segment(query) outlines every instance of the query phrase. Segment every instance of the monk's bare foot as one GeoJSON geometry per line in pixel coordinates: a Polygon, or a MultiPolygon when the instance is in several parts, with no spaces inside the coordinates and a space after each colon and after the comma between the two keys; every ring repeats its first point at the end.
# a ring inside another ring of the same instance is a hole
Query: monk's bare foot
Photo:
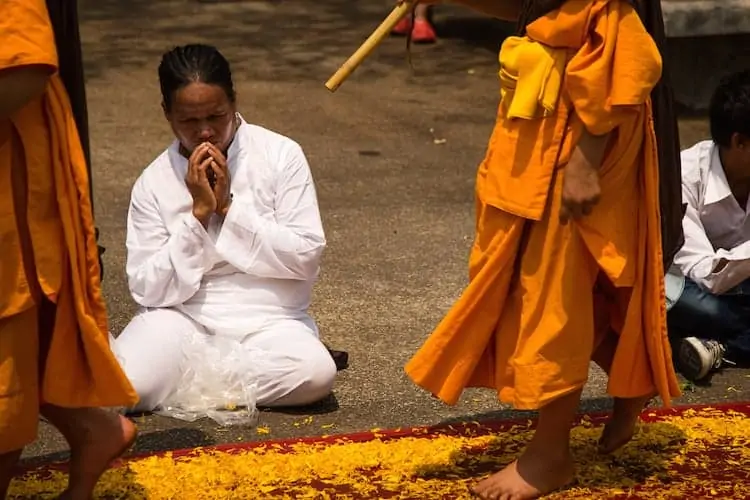
{"type": "Polygon", "coordinates": [[[91,500],[94,488],[101,475],[108,469],[112,461],[118,458],[129,449],[136,439],[137,433],[135,425],[125,417],[115,413],[97,409],[90,409],[85,413],[81,423],[86,430],[81,439],[71,446],[70,476],[69,488],[61,498],[68,500],[91,500]]]}
{"type": "Polygon", "coordinates": [[[575,472],[574,464],[571,456],[567,454],[558,458],[539,452],[534,452],[527,449],[518,459],[499,472],[492,475],[479,483],[473,488],[473,492],[479,497],[485,500],[532,500],[563,487],[573,479],[575,472]]]}
{"type": "Polygon", "coordinates": [[[652,396],[637,398],[616,398],[615,400],[613,413],[610,419],[604,427],[598,446],[599,452],[605,454],[611,454],[625,445],[633,438],[638,420],[641,413],[652,396]]]}

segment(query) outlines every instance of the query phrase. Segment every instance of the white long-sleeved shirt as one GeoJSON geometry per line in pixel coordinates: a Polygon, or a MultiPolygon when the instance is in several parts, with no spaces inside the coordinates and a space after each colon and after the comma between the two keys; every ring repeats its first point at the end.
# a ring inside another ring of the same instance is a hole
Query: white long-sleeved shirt
{"type": "Polygon", "coordinates": [[[176,307],[211,331],[233,335],[250,334],[272,318],[306,318],[314,283],[317,277],[325,240],[313,179],[308,163],[300,146],[289,138],[243,121],[227,153],[233,199],[225,220],[214,214],[205,230],[192,213],[193,202],[185,183],[188,161],[179,152],[179,142],[175,142],[144,170],[133,187],[127,223],[127,272],[130,291],[136,303],[148,308],[176,307]]]}
{"type": "Polygon", "coordinates": [[[674,259],[674,264],[681,273],[714,294],[724,293],[750,277],[750,223],[747,207],[741,207],[732,193],[721,163],[718,147],[711,141],[703,141],[681,153],[682,175],[682,199],[687,206],[683,224],[685,243],[674,259]],[[715,271],[721,260],[727,261],[720,270],[715,271]]]}

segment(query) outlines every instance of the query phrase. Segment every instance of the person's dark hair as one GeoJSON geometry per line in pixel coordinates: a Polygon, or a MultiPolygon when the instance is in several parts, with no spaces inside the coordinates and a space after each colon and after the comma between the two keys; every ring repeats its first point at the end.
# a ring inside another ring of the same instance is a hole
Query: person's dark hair
{"type": "Polygon", "coordinates": [[[750,138],[750,69],[725,76],[716,88],[710,101],[709,111],[710,129],[713,141],[720,146],[728,148],[731,144],[731,138],[734,133],[739,133],[750,138]]]}
{"type": "Polygon", "coordinates": [[[176,47],[164,54],[158,69],[161,92],[166,110],[170,112],[174,93],[183,87],[195,82],[217,85],[223,89],[231,102],[235,102],[235,95],[229,63],[219,51],[213,46],[201,44],[191,44],[176,47]]]}

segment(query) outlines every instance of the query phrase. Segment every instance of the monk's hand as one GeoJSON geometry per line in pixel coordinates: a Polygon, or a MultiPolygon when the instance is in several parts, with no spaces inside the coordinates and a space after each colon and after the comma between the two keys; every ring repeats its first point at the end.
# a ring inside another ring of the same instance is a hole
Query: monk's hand
{"type": "Polygon", "coordinates": [[[214,174],[215,182],[213,189],[214,197],[217,203],[215,211],[218,215],[224,217],[228,211],[231,200],[229,187],[231,179],[226,158],[222,152],[218,148],[209,143],[208,152],[213,161],[210,166],[214,174]]]}
{"type": "Polygon", "coordinates": [[[209,153],[210,144],[204,143],[196,147],[190,156],[188,162],[188,169],[186,177],[186,185],[193,199],[193,214],[201,223],[206,228],[211,216],[216,211],[217,205],[217,201],[214,193],[209,181],[208,173],[211,163],[215,161],[209,153]]]}
{"type": "Polygon", "coordinates": [[[576,150],[573,154],[570,161],[566,166],[563,174],[562,199],[559,218],[562,224],[567,224],[571,219],[576,220],[590,214],[599,201],[601,193],[599,178],[599,167],[593,165],[581,154],[576,150]]]}

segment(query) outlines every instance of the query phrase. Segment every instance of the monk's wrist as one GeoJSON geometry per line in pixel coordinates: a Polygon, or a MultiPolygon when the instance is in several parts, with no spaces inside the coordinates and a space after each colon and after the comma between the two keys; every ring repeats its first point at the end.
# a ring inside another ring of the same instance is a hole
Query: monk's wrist
{"type": "Polygon", "coordinates": [[[566,170],[574,172],[576,174],[588,176],[592,173],[598,173],[600,164],[594,164],[578,146],[572,152],[570,160],[566,166],[566,170]]]}
{"type": "Polygon", "coordinates": [[[578,163],[587,164],[592,168],[598,170],[601,166],[611,137],[611,133],[607,133],[602,135],[596,135],[592,134],[585,128],[574,151],[574,154],[579,154],[584,160],[578,163]]]}

